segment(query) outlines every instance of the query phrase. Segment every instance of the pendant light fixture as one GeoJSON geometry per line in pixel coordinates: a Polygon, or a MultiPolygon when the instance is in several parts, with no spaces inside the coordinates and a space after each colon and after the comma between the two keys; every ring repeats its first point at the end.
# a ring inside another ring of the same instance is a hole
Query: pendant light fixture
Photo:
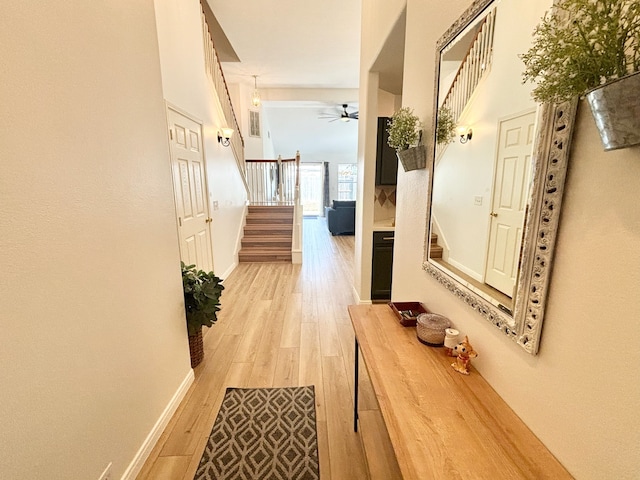
{"type": "Polygon", "coordinates": [[[259,75],[253,75],[254,79],[254,90],[252,94],[251,101],[253,106],[255,107],[259,107],[261,103],[261,99],[260,94],[257,88],[257,76],[259,75]]]}

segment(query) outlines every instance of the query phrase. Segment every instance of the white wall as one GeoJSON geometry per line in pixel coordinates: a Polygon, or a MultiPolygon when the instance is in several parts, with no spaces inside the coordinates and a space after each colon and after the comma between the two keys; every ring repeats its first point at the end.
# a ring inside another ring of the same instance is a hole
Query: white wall
{"type": "Polygon", "coordinates": [[[266,112],[262,105],[259,107],[254,107],[251,102],[251,95],[254,89],[252,85],[236,83],[229,85],[232,102],[245,142],[245,159],[271,159],[275,158],[273,151],[273,144],[269,130],[269,124],[266,112]],[[260,116],[261,137],[253,137],[249,135],[249,111],[258,111],[260,116]]]}
{"type": "Polygon", "coordinates": [[[169,160],[153,4],[118,0],[98,3],[73,0],[62,2],[25,0],[3,4],[1,89],[0,192],[0,327],[2,343],[0,350],[0,477],[4,479],[97,479],[109,462],[113,462],[113,477],[119,479],[168,403],[190,371],[169,160]]]}
{"type": "MultiPolygon", "coordinates": [[[[579,111],[560,227],[560,232],[540,351],[537,356],[531,356],[422,272],[424,236],[416,233],[425,230],[427,170],[399,174],[392,297],[397,300],[421,300],[432,310],[447,315],[464,334],[468,334],[480,356],[473,363],[495,389],[578,480],[610,478],[635,479],[640,478],[640,457],[636,446],[640,443],[640,417],[636,408],[640,403],[640,348],[640,302],[637,291],[640,281],[640,211],[637,207],[637,193],[640,183],[640,147],[604,153],[588,108],[584,103],[579,111]]],[[[435,0],[408,0],[407,29],[403,94],[403,104],[411,107],[429,124],[431,120],[435,43],[438,38],[467,6],[469,2],[453,0],[445,8],[435,0]]]]}
{"type": "Polygon", "coordinates": [[[204,55],[199,0],[155,0],[155,5],[164,99],[203,123],[204,143],[208,184],[210,194],[209,205],[212,221],[212,236],[214,269],[217,274],[227,276],[237,263],[237,239],[243,224],[246,198],[246,192],[231,147],[223,147],[217,140],[217,131],[227,124],[204,68],[204,55]],[[219,210],[214,210],[213,201],[218,202],[219,210]]]}
{"type": "Polygon", "coordinates": [[[393,112],[398,107],[388,94],[379,89],[379,72],[372,69],[398,18],[402,15],[406,0],[362,0],[360,77],[359,96],[358,162],[358,192],[356,214],[356,229],[354,267],[354,292],[359,302],[371,302],[371,271],[373,223],[376,218],[374,204],[377,137],[377,119],[383,112],[388,113],[393,103],[393,112]]]}

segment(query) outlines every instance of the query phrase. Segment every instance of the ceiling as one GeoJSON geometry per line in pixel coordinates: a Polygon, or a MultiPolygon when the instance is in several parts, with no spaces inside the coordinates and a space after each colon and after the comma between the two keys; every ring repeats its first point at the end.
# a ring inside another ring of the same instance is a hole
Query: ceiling
{"type": "Polygon", "coordinates": [[[227,83],[245,85],[249,92],[253,90],[254,80],[253,75],[257,75],[257,85],[263,99],[263,116],[267,121],[276,154],[287,156],[299,149],[304,160],[340,155],[357,156],[357,121],[343,122],[317,118],[323,113],[333,112],[339,115],[342,110],[341,104],[348,103],[350,112],[358,110],[358,99],[360,48],[360,0],[207,0],[220,27],[214,35],[214,41],[221,57],[223,69],[227,83]]]}

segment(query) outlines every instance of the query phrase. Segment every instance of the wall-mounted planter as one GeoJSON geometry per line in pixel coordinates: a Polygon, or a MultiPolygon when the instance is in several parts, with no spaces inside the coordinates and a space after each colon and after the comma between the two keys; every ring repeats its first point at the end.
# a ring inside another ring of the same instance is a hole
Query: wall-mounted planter
{"type": "Polygon", "coordinates": [[[633,145],[640,144],[640,72],[636,72],[601,86],[593,90],[586,95],[602,140],[605,151],[625,148],[633,145]]]}
{"type": "Polygon", "coordinates": [[[426,147],[423,145],[419,145],[402,151],[397,151],[397,155],[405,171],[409,171],[413,170],[426,168],[426,147]]]}

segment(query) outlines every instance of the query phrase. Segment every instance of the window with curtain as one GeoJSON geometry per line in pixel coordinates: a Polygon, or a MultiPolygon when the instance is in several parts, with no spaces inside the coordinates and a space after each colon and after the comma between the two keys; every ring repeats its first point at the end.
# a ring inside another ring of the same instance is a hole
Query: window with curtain
{"type": "Polygon", "coordinates": [[[357,172],[357,164],[338,164],[338,200],[356,200],[357,172]]]}

